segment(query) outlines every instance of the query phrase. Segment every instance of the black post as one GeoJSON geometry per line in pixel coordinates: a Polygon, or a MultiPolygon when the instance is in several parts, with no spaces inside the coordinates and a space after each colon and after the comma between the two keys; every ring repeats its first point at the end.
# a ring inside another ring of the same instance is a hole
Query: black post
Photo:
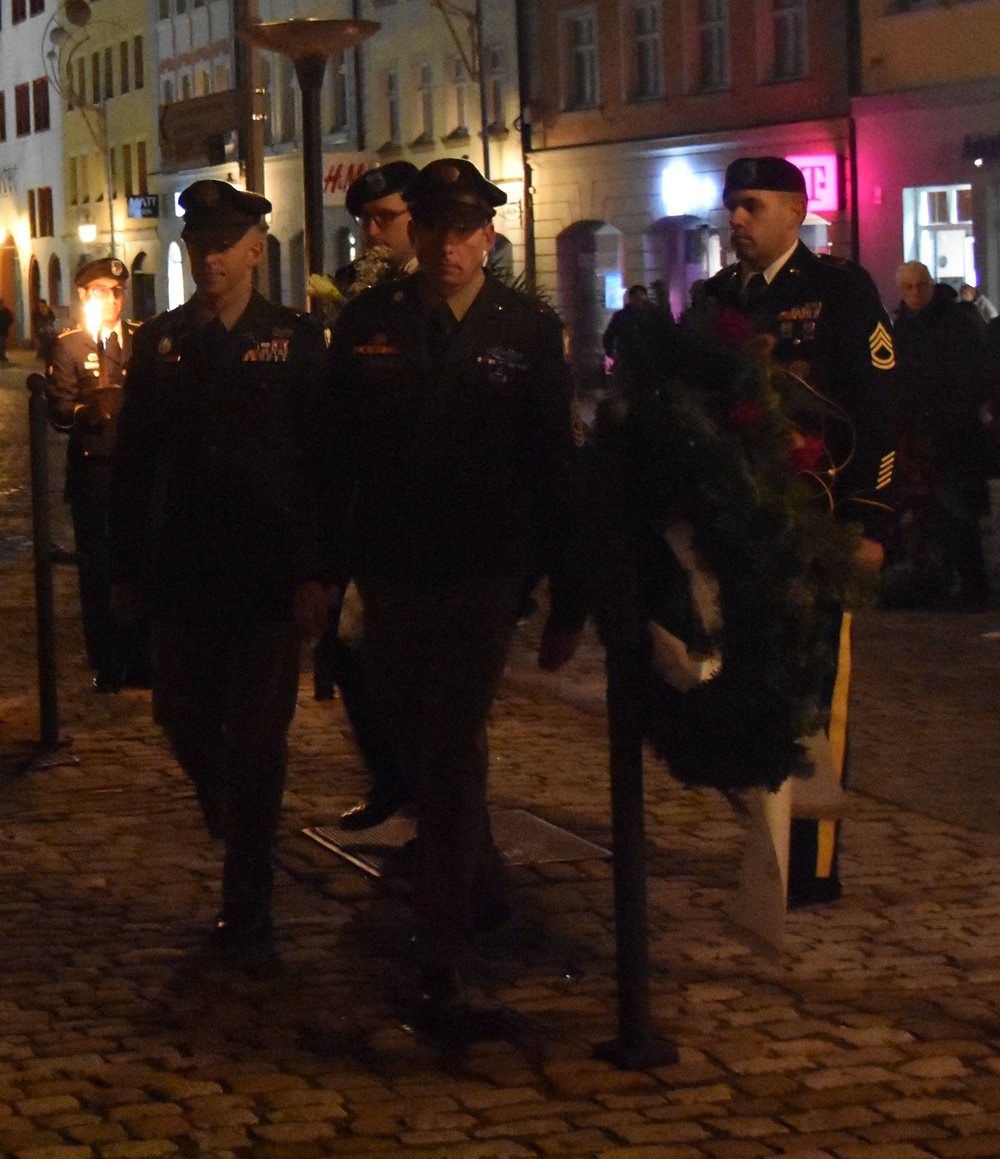
{"type": "Polygon", "coordinates": [[[327,62],[325,56],[308,56],[294,62],[301,92],[303,147],[303,167],[305,210],[304,225],[307,274],[323,273],[324,257],[323,205],[322,142],[321,106],[320,95],[327,62]]]}
{"type": "Polygon", "coordinates": [[[42,749],[51,750],[59,745],[59,723],[56,661],[52,537],[49,498],[48,447],[48,423],[45,394],[46,381],[43,375],[36,373],[29,376],[27,383],[29,391],[29,434],[33,531],[33,551],[36,605],[37,646],[40,716],[40,741],[42,749]]]}
{"type": "Polygon", "coordinates": [[[607,638],[607,698],[609,726],[617,980],[618,1039],[597,1046],[594,1056],[627,1070],[639,1070],[678,1062],[676,1046],[652,1036],[649,997],[648,915],[646,877],[641,705],[643,682],[642,656],[627,632],[607,638]]]}

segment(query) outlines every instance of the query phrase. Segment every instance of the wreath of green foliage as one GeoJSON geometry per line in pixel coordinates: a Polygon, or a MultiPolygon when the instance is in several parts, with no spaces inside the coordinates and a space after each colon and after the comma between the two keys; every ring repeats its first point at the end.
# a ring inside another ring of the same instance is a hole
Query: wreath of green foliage
{"type": "MultiPolygon", "coordinates": [[[[591,546],[605,588],[596,599],[607,608],[624,595],[638,602],[636,623],[656,620],[695,651],[719,649],[723,665],[715,678],[679,693],[656,674],[647,632],[636,632],[633,644],[642,648],[645,674],[641,715],[645,737],[675,777],[689,786],[712,786],[729,794],[755,787],[776,790],[788,776],[809,772],[799,740],[823,725],[822,692],[833,676],[841,609],[860,595],[856,530],[833,519],[821,480],[835,465],[799,462],[803,439],[790,413],[802,411],[795,380],[769,357],[766,341],[754,337],[738,311],[709,311],[679,339],[677,330],[663,329],[660,341],[647,339],[621,355],[617,374],[625,402],[608,407],[593,431],[591,479],[601,541],[591,546]],[[690,584],[663,538],[664,529],[678,522],[690,523],[699,560],[718,580],[723,624],[716,640],[707,640],[692,609],[690,584]],[[601,560],[633,560],[637,582],[626,584],[601,560]]],[[[612,613],[604,623],[624,622],[612,613]]]]}

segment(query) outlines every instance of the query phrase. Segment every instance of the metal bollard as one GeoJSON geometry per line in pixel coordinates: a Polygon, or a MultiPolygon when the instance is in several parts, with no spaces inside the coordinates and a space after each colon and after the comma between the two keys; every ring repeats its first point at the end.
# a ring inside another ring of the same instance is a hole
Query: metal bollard
{"type": "Polygon", "coordinates": [[[45,394],[46,380],[43,374],[33,373],[26,379],[29,396],[29,433],[36,616],[41,748],[47,752],[59,746],[59,720],[57,686],[53,568],[55,561],[66,562],[66,554],[53,548],[49,497],[48,422],[45,394]]]}

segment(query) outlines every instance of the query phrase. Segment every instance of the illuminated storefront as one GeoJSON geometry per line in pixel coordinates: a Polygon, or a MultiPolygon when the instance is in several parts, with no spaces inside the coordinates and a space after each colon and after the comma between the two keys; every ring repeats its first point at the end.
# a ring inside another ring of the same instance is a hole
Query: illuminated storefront
{"type": "Polygon", "coordinates": [[[573,336],[573,362],[579,386],[586,390],[601,386],[604,373],[603,331],[629,285],[642,283],[678,317],[687,306],[693,286],[732,260],[722,190],[727,164],[744,155],[780,155],[802,167],[810,194],[809,213],[801,237],[814,250],[851,257],[849,124],[844,119],[746,129],[738,133],[536,150],[531,156],[534,178],[539,280],[557,288],[557,305],[573,336]]]}
{"type": "Polygon", "coordinates": [[[958,287],[963,282],[977,284],[995,301],[1000,293],[1000,153],[1000,81],[975,81],[915,91],[860,98],[853,103],[857,137],[859,246],[862,261],[872,273],[888,306],[898,303],[894,277],[901,261],[917,260],[927,265],[935,279],[958,287]]]}

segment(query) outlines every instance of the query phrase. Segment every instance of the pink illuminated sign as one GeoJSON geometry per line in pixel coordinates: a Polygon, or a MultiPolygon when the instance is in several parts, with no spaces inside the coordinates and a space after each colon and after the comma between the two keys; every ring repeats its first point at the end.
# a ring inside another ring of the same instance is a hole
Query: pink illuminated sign
{"type": "Polygon", "coordinates": [[[814,212],[836,212],[839,208],[838,159],[835,154],[820,154],[816,155],[797,155],[787,156],[786,160],[795,165],[802,171],[805,179],[808,196],[808,210],[814,212]]]}

